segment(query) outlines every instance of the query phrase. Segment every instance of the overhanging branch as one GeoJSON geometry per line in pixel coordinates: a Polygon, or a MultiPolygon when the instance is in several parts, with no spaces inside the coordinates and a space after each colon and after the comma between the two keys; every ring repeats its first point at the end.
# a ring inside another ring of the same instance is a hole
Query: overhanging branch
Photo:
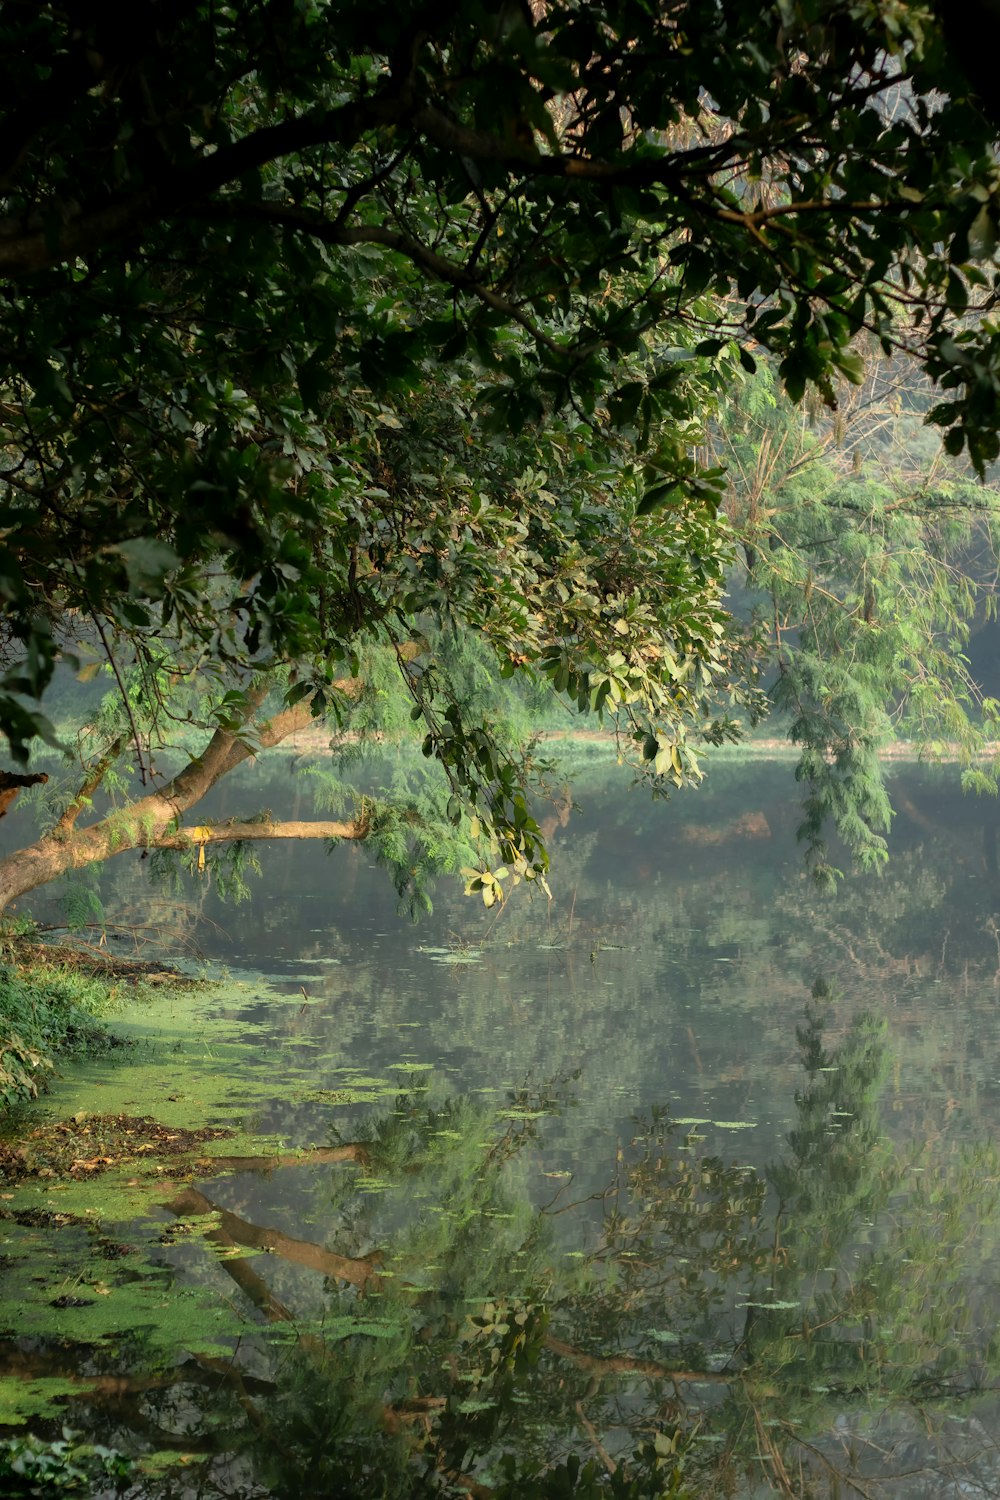
{"type": "MultiPolygon", "coordinates": [[[[165,220],[178,210],[212,210],[223,217],[253,216],[287,224],[336,244],[383,243],[432,275],[465,290],[547,343],[521,310],[478,280],[472,273],[400,231],[377,226],[347,228],[342,211],[336,222],[267,203],[217,200],[214,195],[259,168],[318,146],[352,146],[374,129],[407,127],[460,158],[497,164],[524,178],[544,178],[609,187],[664,187],[682,202],[691,200],[691,179],[705,175],[705,147],[677,152],[651,160],[611,160],[541,150],[508,134],[485,132],[466,127],[427,101],[414,105],[407,90],[347,102],[335,108],[262,128],[177,169],[165,166],[161,174],[138,191],[96,206],[49,200],[33,213],[0,218],[0,276],[16,279],[89,254],[165,220]]],[[[854,214],[912,212],[912,202],[858,202],[830,197],[743,211],[702,199],[697,204],[699,213],[752,230],[769,220],[801,214],[854,214]]],[[[711,146],[712,166],[718,171],[720,146],[711,146]]],[[[741,144],[736,136],[726,143],[730,154],[741,144]]]]}
{"type": "Polygon", "coordinates": [[[297,231],[325,244],[347,247],[366,244],[380,245],[402,256],[435,279],[475,297],[493,310],[525,329],[534,340],[559,356],[569,351],[550,337],[514,302],[495,291],[466,266],[446,257],[405,232],[382,225],[349,226],[318,213],[284,204],[258,203],[222,199],[195,209],[197,217],[213,221],[240,219],[297,231]]]}
{"type": "Polygon", "coordinates": [[[290,120],[255,132],[230,145],[198,159],[193,165],[167,172],[143,189],[97,208],[49,202],[30,215],[11,216],[0,220],[0,274],[12,279],[30,275],[92,252],[138,232],[180,208],[209,197],[221,187],[270,162],[316,146],[354,142],[371,129],[403,123],[407,112],[401,101],[391,98],[376,98],[350,102],[320,114],[290,120]]]}
{"type": "Polygon", "coordinates": [[[168,849],[184,849],[201,844],[269,840],[325,839],[330,840],[363,840],[370,833],[370,826],[366,819],[343,821],[252,821],[188,827],[151,838],[149,847],[168,849]]]}

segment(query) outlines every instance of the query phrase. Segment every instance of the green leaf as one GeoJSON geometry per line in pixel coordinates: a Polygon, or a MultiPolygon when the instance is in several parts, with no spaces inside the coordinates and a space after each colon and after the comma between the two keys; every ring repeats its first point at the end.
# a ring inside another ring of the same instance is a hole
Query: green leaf
{"type": "Polygon", "coordinates": [[[137,537],[111,545],[106,550],[121,557],[125,567],[130,589],[135,593],[159,593],[165,576],[177,566],[180,559],[172,546],[155,538],[137,537]]]}

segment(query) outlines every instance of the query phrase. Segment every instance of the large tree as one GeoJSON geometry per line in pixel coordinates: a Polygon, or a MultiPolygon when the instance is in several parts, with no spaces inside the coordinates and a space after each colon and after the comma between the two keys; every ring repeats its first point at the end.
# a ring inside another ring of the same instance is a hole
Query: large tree
{"type": "MultiPolygon", "coordinates": [[[[917,359],[947,394],[927,415],[980,472],[998,453],[1000,337],[987,315],[1000,280],[991,264],[1000,207],[992,125],[930,7],[885,0],[829,4],[461,4],[151,3],[132,15],[95,0],[0,10],[6,124],[3,161],[0,584],[4,657],[0,725],[18,762],[51,727],[37,706],[61,657],[105,653],[129,702],[128,672],[220,673],[204,754],[104,837],[78,826],[117,737],[86,765],[35,872],[86,862],[133,842],[173,840],[201,785],[306,714],[323,714],[352,698],[362,654],[377,642],[395,652],[427,743],[452,780],[455,819],[469,802],[503,857],[537,873],[545,860],[514,760],[450,688],[431,645],[435,623],[481,634],[505,670],[544,676],[583,707],[626,709],[626,731],[657,776],[693,775],[689,727],[704,716],[719,735],[711,696],[734,672],[718,602],[728,537],[716,511],[719,475],[697,461],[711,404],[733,369],[771,358],[790,395],[837,403],[837,381],[862,378],[857,338],[917,359]],[[285,707],[264,707],[277,686],[285,707]]],[[[128,724],[146,778],[143,724],[128,724]]],[[[5,869],[4,899],[25,886],[5,869]]]]}
{"type": "Polygon", "coordinates": [[[998,728],[997,679],[983,648],[969,654],[974,632],[993,640],[1000,539],[1000,506],[995,483],[983,485],[946,459],[924,420],[934,392],[908,362],[868,358],[861,384],[841,389],[834,413],[792,406],[767,368],[731,389],[713,436],[729,475],[725,508],[740,540],[739,567],[729,580],[735,610],[756,620],[767,641],[768,691],[783,728],[802,751],[796,773],[806,788],[801,834],[815,875],[830,884],[838,876],[828,850],[830,830],[835,828],[859,864],[870,866],[883,862],[892,810],[880,767],[880,751],[893,739],[908,738],[925,753],[945,754],[961,762],[966,786],[981,792],[996,790],[987,744],[998,728]]]}

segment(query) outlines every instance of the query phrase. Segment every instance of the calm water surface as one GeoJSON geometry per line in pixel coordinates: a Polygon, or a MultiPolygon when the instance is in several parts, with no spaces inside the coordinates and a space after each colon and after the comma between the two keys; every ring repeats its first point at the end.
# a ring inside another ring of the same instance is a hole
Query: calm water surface
{"type": "MultiPolygon", "coordinates": [[[[37,1431],[62,1421],[143,1460],[121,1492],[137,1495],[603,1495],[776,1495],[943,1497],[1000,1495],[997,1316],[1000,1099],[1000,897],[992,807],[961,798],[947,772],[899,768],[892,864],[881,877],[849,877],[830,898],[803,875],[790,765],[717,765],[706,790],[663,806],[593,773],[552,816],[553,902],[515,895],[499,914],[441,886],[434,914],[413,926],[364,850],[275,845],[246,903],[224,905],[209,877],[184,874],[181,894],[150,885],[138,860],[106,868],[101,892],[109,922],[170,927],[169,944],[228,976],[221,987],[162,999],[120,1026],[141,1043],[129,1065],[97,1061],[66,1075],[46,1101],[50,1116],[152,1115],[169,1125],[228,1126],[268,1140],[272,1171],[225,1169],[151,1191],[142,1179],[22,1184],[4,1203],[7,1365],[38,1398],[37,1431]]],[[[286,773],[248,789],[277,813],[294,811],[286,773]]],[[[237,1156],[266,1148],[244,1141],[205,1147],[237,1156]]]]}

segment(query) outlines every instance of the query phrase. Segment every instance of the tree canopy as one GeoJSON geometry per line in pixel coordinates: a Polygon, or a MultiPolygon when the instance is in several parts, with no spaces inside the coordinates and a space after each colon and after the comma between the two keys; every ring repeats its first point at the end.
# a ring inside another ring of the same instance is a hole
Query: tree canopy
{"type": "MultiPolygon", "coordinates": [[[[999,453],[1000,332],[989,314],[1000,280],[993,263],[1000,203],[992,121],[977,97],[974,70],[931,6],[881,0],[760,4],[489,3],[369,5],[319,0],[152,3],[133,13],[86,1],[0,10],[7,125],[0,176],[2,672],[0,726],[18,763],[53,729],[39,705],[60,660],[112,662],[130,723],[85,765],[62,827],[64,844],[114,753],[134,739],[144,779],[152,773],[128,675],[138,671],[155,721],[172,712],[162,686],[213,673],[219,689],[200,716],[212,738],[198,765],[229,765],[304,716],[347,712],[372,649],[394,655],[426,744],[450,777],[456,822],[469,806],[504,858],[540,874],[545,858],[516,760],[453,690],[436,642],[456,630],[480,637],[503,673],[543,679],[581,708],[611,714],[651,775],[676,784],[698,775],[697,740],[727,735],[731,702],[759,710],[749,631],[730,625],[722,594],[736,536],[719,507],[725,480],[711,455],[713,414],[733,382],[772,367],[793,402],[812,394],[831,411],[866,373],[865,349],[916,361],[941,391],[925,418],[980,476],[999,453]]],[[[160,836],[172,837],[186,808],[170,784],[160,836]]],[[[824,765],[843,748],[821,724],[810,744],[824,765]]]]}

